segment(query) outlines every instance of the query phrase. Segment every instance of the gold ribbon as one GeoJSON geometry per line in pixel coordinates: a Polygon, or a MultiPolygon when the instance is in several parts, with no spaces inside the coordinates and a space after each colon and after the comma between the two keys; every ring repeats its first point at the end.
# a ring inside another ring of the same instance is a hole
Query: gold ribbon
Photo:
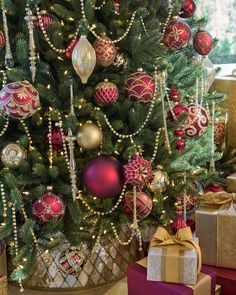
{"type": "Polygon", "coordinates": [[[213,192],[209,192],[204,195],[200,200],[200,205],[211,206],[217,207],[221,209],[228,209],[232,204],[236,212],[236,193],[228,193],[224,191],[220,192],[214,193],[213,192]]]}
{"type": "Polygon", "coordinates": [[[170,235],[164,228],[160,227],[159,227],[156,232],[150,243],[150,248],[155,247],[162,247],[175,245],[178,246],[178,250],[190,250],[195,249],[197,253],[198,257],[198,273],[200,273],[202,262],[201,251],[199,245],[194,242],[192,237],[192,233],[190,227],[188,227],[178,230],[178,232],[174,235],[170,235]]]}

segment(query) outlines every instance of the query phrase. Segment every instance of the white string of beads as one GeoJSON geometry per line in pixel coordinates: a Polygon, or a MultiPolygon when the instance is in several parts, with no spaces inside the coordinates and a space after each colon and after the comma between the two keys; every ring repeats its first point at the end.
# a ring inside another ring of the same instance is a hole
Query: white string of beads
{"type": "Polygon", "coordinates": [[[162,37],[163,38],[166,31],[166,28],[171,18],[173,9],[174,8],[172,4],[172,1],[170,0],[168,0],[168,16],[166,20],[166,21],[163,26],[162,37]]]}
{"type": "Polygon", "coordinates": [[[115,237],[121,245],[126,246],[130,244],[134,236],[134,231],[131,232],[131,234],[130,238],[126,241],[121,241],[118,234],[116,229],[114,225],[115,224],[111,222],[110,224],[113,231],[115,237]]]}
{"type": "Polygon", "coordinates": [[[159,128],[156,134],[156,138],[154,147],[154,151],[151,159],[151,162],[154,162],[155,158],[156,158],[158,149],[160,136],[162,130],[163,132],[164,128],[164,127],[160,128],[159,128]]]}
{"type": "Polygon", "coordinates": [[[48,122],[48,128],[49,134],[48,134],[49,150],[49,168],[52,168],[53,164],[53,155],[52,140],[52,123],[51,116],[49,113],[48,122]]]}
{"type": "Polygon", "coordinates": [[[29,148],[31,148],[33,143],[32,138],[30,134],[29,129],[25,122],[23,121],[25,120],[20,119],[20,122],[21,124],[24,129],[24,131],[25,131],[27,136],[29,140],[29,148]]]}
{"type": "Polygon", "coordinates": [[[93,5],[92,7],[96,10],[101,10],[105,5],[107,1],[108,0],[103,0],[103,1],[100,6],[97,6],[93,5]]]}
{"type": "Polygon", "coordinates": [[[4,218],[7,217],[7,207],[6,196],[3,183],[0,182],[0,190],[2,201],[3,207],[3,211],[2,215],[4,218]]]}

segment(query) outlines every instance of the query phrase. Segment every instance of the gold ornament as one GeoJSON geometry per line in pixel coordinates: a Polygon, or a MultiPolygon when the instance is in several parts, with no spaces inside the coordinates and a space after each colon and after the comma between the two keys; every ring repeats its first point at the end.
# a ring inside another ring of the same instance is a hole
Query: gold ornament
{"type": "Polygon", "coordinates": [[[26,151],[19,146],[19,145],[14,143],[10,143],[5,146],[1,152],[1,159],[4,166],[8,168],[17,168],[20,164],[22,160],[26,158],[26,151]]]}
{"type": "Polygon", "coordinates": [[[117,53],[115,58],[113,62],[113,65],[117,70],[122,71],[128,69],[130,65],[129,58],[123,53],[118,51],[118,53],[117,53]]]}
{"type": "Polygon", "coordinates": [[[160,192],[160,193],[164,192],[169,184],[169,180],[168,176],[166,172],[163,172],[163,167],[159,165],[158,164],[157,169],[153,174],[154,174],[154,178],[152,182],[148,185],[149,189],[153,192],[160,192]]]}
{"type": "Polygon", "coordinates": [[[86,122],[85,124],[79,127],[76,135],[77,141],[77,142],[83,149],[88,150],[96,149],[102,142],[103,138],[103,134],[101,129],[96,125],[91,122],[86,122]]]}
{"type": "Polygon", "coordinates": [[[86,84],[95,67],[96,63],[96,54],[94,49],[92,45],[90,44],[85,35],[82,35],[79,40],[79,41],[75,47],[72,54],[72,63],[74,68],[76,72],[79,76],[83,84],[86,84]]]}

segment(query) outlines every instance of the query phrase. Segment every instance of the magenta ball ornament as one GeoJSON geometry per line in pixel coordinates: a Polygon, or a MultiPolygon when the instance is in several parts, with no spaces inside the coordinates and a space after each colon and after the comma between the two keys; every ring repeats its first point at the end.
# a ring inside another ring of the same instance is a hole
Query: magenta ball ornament
{"type": "Polygon", "coordinates": [[[123,188],[124,184],[124,171],[123,167],[118,160],[113,157],[106,156],[102,155],[94,158],[88,162],[85,166],[83,170],[83,183],[87,191],[92,195],[98,198],[102,199],[106,199],[115,197],[120,194],[123,188]]]}

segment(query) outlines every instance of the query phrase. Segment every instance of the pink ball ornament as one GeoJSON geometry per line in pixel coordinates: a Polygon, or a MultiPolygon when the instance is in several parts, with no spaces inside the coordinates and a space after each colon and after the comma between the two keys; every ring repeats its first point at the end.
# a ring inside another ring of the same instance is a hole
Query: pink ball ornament
{"type": "Polygon", "coordinates": [[[97,39],[94,44],[93,46],[95,50],[96,54],[97,62],[98,64],[104,67],[107,67],[112,64],[115,58],[116,54],[116,49],[114,44],[112,43],[108,43],[105,41],[111,41],[110,37],[104,36],[103,35],[102,39],[97,39]]]}
{"type": "Polygon", "coordinates": [[[119,96],[119,92],[117,87],[114,83],[110,82],[106,79],[104,81],[96,85],[95,89],[94,90],[94,97],[97,104],[102,107],[106,106],[111,103],[116,102],[119,96]]]}
{"type": "Polygon", "coordinates": [[[183,129],[185,132],[186,136],[191,137],[202,135],[205,131],[209,123],[209,122],[206,110],[202,107],[198,105],[198,106],[194,104],[191,104],[187,106],[188,112],[188,117],[186,121],[183,125],[183,129]]]}
{"type": "Polygon", "coordinates": [[[147,103],[153,100],[155,89],[155,82],[152,76],[149,75],[142,71],[142,69],[139,69],[138,71],[130,75],[125,84],[125,90],[128,96],[128,98],[136,102],[140,102],[147,103]]]}
{"type": "Polygon", "coordinates": [[[0,107],[5,114],[13,118],[20,119],[25,119],[33,115],[39,108],[39,94],[37,90],[27,81],[20,82],[15,82],[5,85],[0,92],[0,107]]]}
{"type": "Polygon", "coordinates": [[[32,206],[32,211],[34,219],[40,223],[46,223],[52,220],[61,221],[65,215],[65,211],[66,207],[64,202],[61,196],[55,194],[49,191],[47,191],[43,196],[39,198],[35,201],[34,202],[32,206]]]}
{"type": "Polygon", "coordinates": [[[124,184],[124,172],[123,167],[118,160],[112,157],[106,156],[99,156],[94,158],[87,163],[83,170],[83,183],[88,192],[92,195],[101,199],[113,198],[120,194],[123,188],[124,184]]]}

